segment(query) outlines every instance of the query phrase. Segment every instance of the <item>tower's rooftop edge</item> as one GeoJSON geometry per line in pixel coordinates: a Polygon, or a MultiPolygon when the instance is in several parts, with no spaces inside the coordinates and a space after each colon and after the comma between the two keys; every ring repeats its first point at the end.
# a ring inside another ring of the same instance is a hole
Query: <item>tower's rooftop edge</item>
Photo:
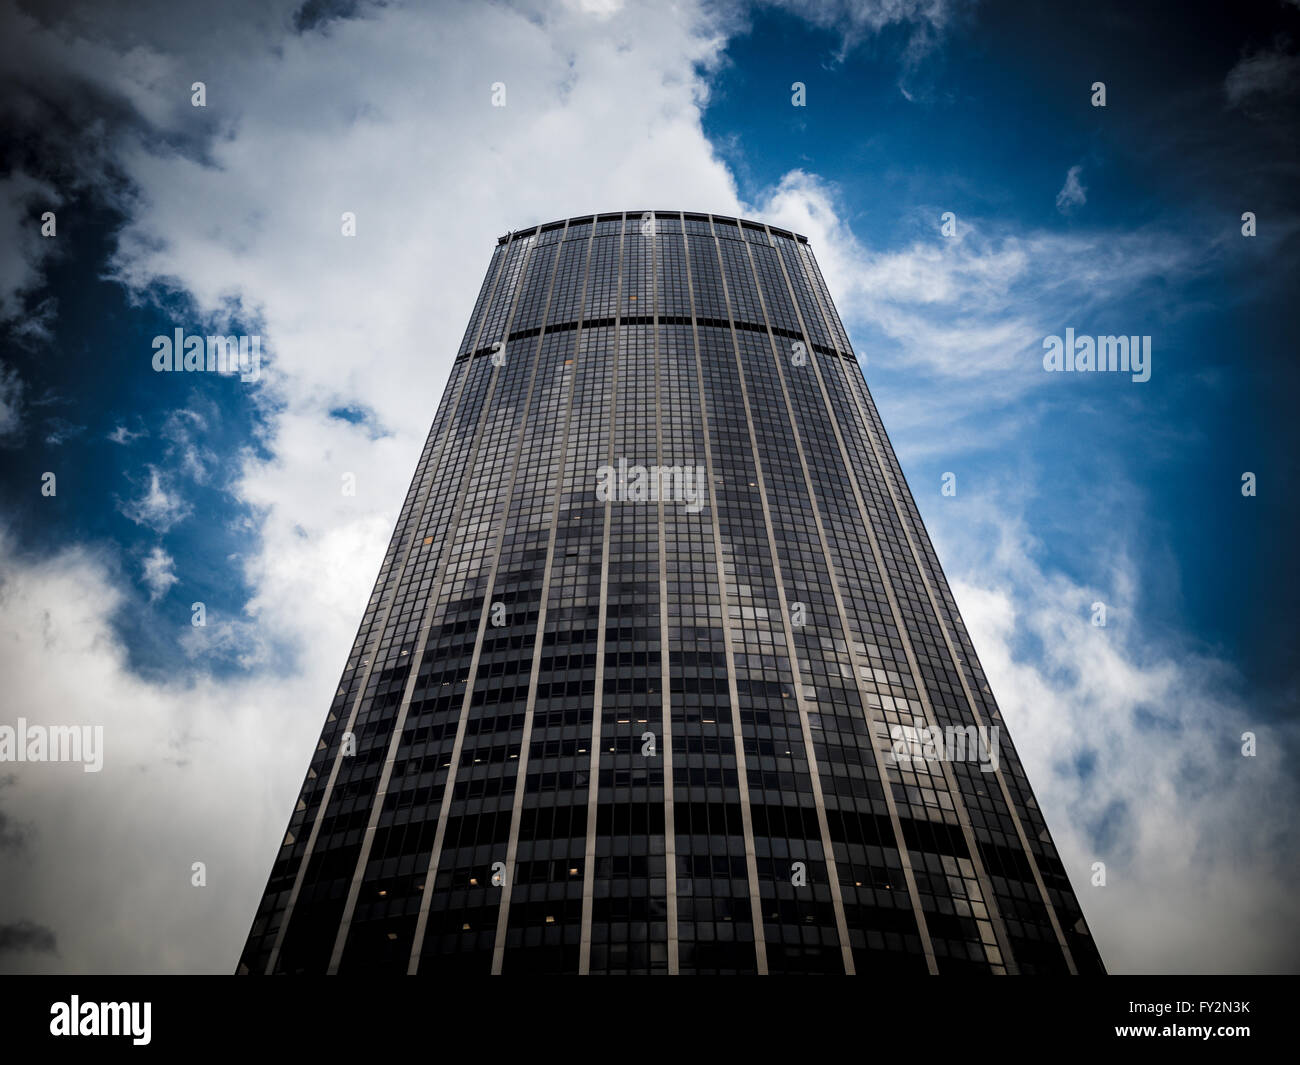
{"type": "Polygon", "coordinates": [[[534,233],[547,232],[565,227],[566,222],[571,226],[587,223],[617,221],[625,217],[639,219],[649,213],[657,218],[683,218],[689,221],[712,221],[716,223],[737,225],[741,227],[758,230],[769,229],[773,234],[795,240],[801,243],[808,243],[807,236],[755,220],[705,212],[662,210],[637,210],[633,211],[618,211],[575,216],[512,230],[498,238],[498,244],[505,244],[514,236],[526,236],[534,233]]]}

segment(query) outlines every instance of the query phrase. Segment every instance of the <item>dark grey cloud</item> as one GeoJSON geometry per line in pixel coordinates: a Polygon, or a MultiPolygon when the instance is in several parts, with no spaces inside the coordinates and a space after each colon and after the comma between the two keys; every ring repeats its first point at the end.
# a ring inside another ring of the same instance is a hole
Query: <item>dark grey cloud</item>
{"type": "Polygon", "coordinates": [[[11,850],[18,850],[24,846],[26,839],[26,831],[22,826],[15,824],[11,818],[2,810],[0,810],[0,851],[11,850]]]}
{"type": "Polygon", "coordinates": [[[49,928],[31,921],[23,919],[15,922],[0,925],[0,955],[27,951],[57,954],[56,935],[49,928]]]}
{"type": "Polygon", "coordinates": [[[1258,97],[1277,96],[1291,97],[1300,91],[1300,57],[1285,39],[1278,39],[1272,46],[1244,56],[1230,71],[1225,81],[1225,91],[1231,105],[1240,106],[1248,102],[1258,102],[1258,97]]]}
{"type": "Polygon", "coordinates": [[[355,17],[360,6],[357,0],[307,0],[293,15],[294,28],[301,33],[319,29],[333,21],[355,17]]]}
{"type": "MultiPolygon", "coordinates": [[[[28,828],[18,823],[2,809],[0,809],[0,851],[16,852],[25,846],[28,838],[28,828]]],[[[16,776],[11,773],[0,778],[0,792],[16,783],[16,776]]]]}

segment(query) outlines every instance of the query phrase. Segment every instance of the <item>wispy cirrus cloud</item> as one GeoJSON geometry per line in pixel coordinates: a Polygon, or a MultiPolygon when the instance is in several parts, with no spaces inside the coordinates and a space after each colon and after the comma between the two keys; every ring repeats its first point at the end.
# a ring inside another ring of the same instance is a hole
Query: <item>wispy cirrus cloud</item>
{"type": "Polygon", "coordinates": [[[1225,80],[1224,89],[1229,105],[1235,107],[1241,106],[1260,96],[1292,95],[1300,91],[1300,55],[1292,50],[1288,41],[1280,38],[1270,46],[1244,55],[1229,72],[1225,80]]]}
{"type": "Polygon", "coordinates": [[[1069,214],[1086,203],[1087,199],[1087,190],[1082,184],[1080,178],[1082,171],[1082,165],[1074,165],[1068,170],[1064,184],[1056,197],[1056,208],[1063,214],[1069,214]]]}
{"type": "Polygon", "coordinates": [[[107,440],[120,445],[128,445],[135,440],[145,437],[149,435],[145,430],[134,431],[129,429],[123,424],[119,424],[105,436],[107,440]]]}
{"type": "Polygon", "coordinates": [[[855,47],[886,29],[896,27],[908,29],[909,35],[903,58],[906,66],[913,66],[935,48],[950,25],[975,6],[974,0],[763,0],[766,5],[784,9],[819,27],[839,34],[840,44],[835,56],[836,62],[842,62],[855,47]]]}
{"type": "Polygon", "coordinates": [[[166,455],[170,464],[201,485],[208,483],[218,462],[217,453],[203,442],[205,432],[209,429],[209,420],[217,413],[211,409],[207,415],[191,406],[169,411],[159,433],[167,442],[166,455]]]}
{"type": "Polygon", "coordinates": [[[117,502],[120,512],[137,524],[147,527],[158,533],[166,533],[192,514],[193,506],[184,499],[174,485],[172,475],[153,465],[147,465],[144,477],[146,483],[140,494],[133,498],[117,502]]]}
{"type": "Polygon", "coordinates": [[[756,208],[811,238],[823,273],[833,280],[833,295],[851,331],[886,343],[873,345],[872,358],[905,361],[911,374],[958,379],[995,399],[998,407],[1044,384],[1041,368],[1041,339],[1071,321],[1133,297],[1134,292],[1175,278],[1185,280],[1206,269],[1204,247],[1173,231],[1101,229],[1093,231],[1022,229],[982,219],[960,219],[955,237],[941,236],[939,209],[916,221],[917,235],[906,245],[877,251],[862,241],[844,222],[835,187],[804,171],[791,171],[756,208]]]}

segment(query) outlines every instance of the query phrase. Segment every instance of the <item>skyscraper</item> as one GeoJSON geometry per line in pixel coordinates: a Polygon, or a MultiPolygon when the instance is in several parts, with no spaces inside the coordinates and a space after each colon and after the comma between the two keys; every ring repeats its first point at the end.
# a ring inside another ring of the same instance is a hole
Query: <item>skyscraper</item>
{"type": "Polygon", "coordinates": [[[244,972],[597,973],[1098,973],[1102,964],[806,238],[750,221],[672,211],[573,217],[499,239],[240,962],[244,972]]]}

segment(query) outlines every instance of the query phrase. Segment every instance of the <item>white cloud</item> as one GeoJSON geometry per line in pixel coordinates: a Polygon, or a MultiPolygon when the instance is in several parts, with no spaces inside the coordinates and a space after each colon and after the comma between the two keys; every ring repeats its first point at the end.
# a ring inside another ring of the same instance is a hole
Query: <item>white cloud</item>
{"type": "Polygon", "coordinates": [[[168,414],[159,433],[167,442],[166,456],[168,460],[198,484],[207,484],[218,459],[212,448],[205,447],[200,441],[201,434],[209,428],[209,417],[198,410],[188,407],[175,410],[168,414]]]}
{"type": "Polygon", "coordinates": [[[271,661],[271,652],[266,633],[258,622],[241,619],[209,619],[204,626],[192,626],[181,636],[179,643],[188,659],[212,664],[218,662],[234,663],[241,669],[250,670],[265,666],[271,661]]]}
{"type": "Polygon", "coordinates": [[[118,509],[128,518],[159,533],[165,533],[192,513],[192,507],[173,487],[170,475],[149,464],[146,468],[147,485],[139,496],[133,499],[118,501],[118,509]]]}
{"type": "Polygon", "coordinates": [[[608,18],[620,11],[623,6],[622,0],[565,0],[566,6],[581,13],[594,16],[603,19],[608,18]]]}
{"type": "MultiPolygon", "coordinates": [[[[295,714],[267,712],[269,707],[326,707],[338,667],[336,649],[346,644],[365,589],[345,584],[351,608],[312,619],[326,648],[303,647],[302,669],[286,676],[269,671],[254,680],[147,682],[132,673],[111,619],[124,602],[110,561],[93,552],[73,547],[38,561],[18,558],[9,537],[0,532],[0,585],[4,590],[4,610],[0,612],[0,674],[6,678],[6,712],[45,725],[103,725],[105,765],[95,774],[73,765],[35,764],[11,767],[10,782],[0,795],[6,820],[24,827],[23,838],[0,862],[0,924],[24,919],[53,930],[59,950],[0,955],[4,969],[68,972],[232,971],[288,810],[323,711],[295,714]],[[207,863],[208,888],[191,887],[191,863],[207,863]]],[[[190,628],[188,614],[176,619],[177,638],[190,628]]],[[[292,608],[267,620],[281,624],[293,616],[292,608]]]]}
{"type": "Polygon", "coordinates": [[[1070,214],[1076,208],[1086,204],[1087,190],[1081,183],[1080,176],[1082,169],[1082,165],[1074,165],[1068,170],[1064,184],[1056,197],[1056,208],[1063,214],[1070,214]]]}
{"type": "Polygon", "coordinates": [[[128,445],[133,441],[148,435],[146,431],[134,431],[127,429],[124,424],[119,424],[110,432],[105,437],[112,442],[122,445],[128,445]]]}
{"type": "Polygon", "coordinates": [[[149,590],[151,601],[156,601],[166,594],[170,587],[179,582],[174,572],[174,559],[160,546],[155,546],[144,559],[142,567],[144,581],[149,590]]]}
{"type": "Polygon", "coordinates": [[[1275,932],[1300,923],[1300,907],[1293,889],[1295,858],[1287,843],[1297,795],[1284,782],[1286,736],[1260,726],[1260,711],[1229,694],[1240,681],[1222,661],[1161,641],[1143,623],[1142,579],[1127,553],[1127,536],[1117,534],[1098,554],[1092,588],[1039,565],[1041,546],[1023,525],[1017,490],[1000,486],[926,515],[978,653],[1107,965],[1115,972],[1291,970],[1295,945],[1275,932]],[[1247,729],[1259,732],[1258,757],[1242,757],[1241,736],[1247,729]],[[1100,599],[1109,607],[1104,629],[1091,625],[1090,604],[1100,599]],[[1091,887],[1091,862],[1106,862],[1107,886],[1091,887]]]}

